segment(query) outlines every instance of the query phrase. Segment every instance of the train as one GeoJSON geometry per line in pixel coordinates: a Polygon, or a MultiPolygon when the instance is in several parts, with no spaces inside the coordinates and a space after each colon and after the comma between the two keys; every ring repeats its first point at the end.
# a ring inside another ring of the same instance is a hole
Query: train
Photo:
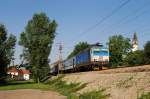
{"type": "Polygon", "coordinates": [[[52,74],[64,73],[69,72],[86,71],[93,70],[97,70],[95,69],[102,70],[104,66],[105,67],[107,68],[109,65],[109,48],[105,47],[101,44],[99,43],[95,43],[97,44],[93,44],[89,46],[89,47],[82,51],[78,54],[72,57],[61,62],[58,61],[50,65],[50,69],[52,74]]]}

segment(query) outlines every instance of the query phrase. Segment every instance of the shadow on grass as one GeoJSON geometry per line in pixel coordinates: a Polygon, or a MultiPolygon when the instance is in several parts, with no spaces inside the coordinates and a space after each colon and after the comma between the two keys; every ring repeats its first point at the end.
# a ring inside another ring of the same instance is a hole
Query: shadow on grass
{"type": "Polygon", "coordinates": [[[34,84],[34,82],[30,81],[8,81],[10,82],[1,83],[0,86],[6,86],[15,85],[19,85],[30,84],[34,84]]]}

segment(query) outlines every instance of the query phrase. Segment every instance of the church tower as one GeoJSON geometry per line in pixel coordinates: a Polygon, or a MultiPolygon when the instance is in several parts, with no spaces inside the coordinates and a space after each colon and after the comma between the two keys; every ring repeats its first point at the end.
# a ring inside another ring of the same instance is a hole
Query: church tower
{"type": "Polygon", "coordinates": [[[138,50],[138,39],[136,33],[134,33],[132,40],[132,50],[133,52],[138,50]]]}

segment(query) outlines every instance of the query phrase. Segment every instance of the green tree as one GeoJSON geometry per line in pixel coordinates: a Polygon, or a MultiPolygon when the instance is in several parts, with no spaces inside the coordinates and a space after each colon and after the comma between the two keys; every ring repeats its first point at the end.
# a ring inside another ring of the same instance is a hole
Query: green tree
{"type": "Polygon", "coordinates": [[[7,35],[7,31],[4,25],[0,24],[0,83],[4,83],[6,79],[7,67],[10,63],[11,61],[14,57],[14,49],[16,41],[16,37],[14,35],[10,34],[9,38],[7,35]]]}
{"type": "Polygon", "coordinates": [[[132,66],[142,65],[145,64],[144,57],[144,51],[142,50],[136,50],[138,51],[130,52],[125,59],[125,65],[132,66]]]}
{"type": "Polygon", "coordinates": [[[89,47],[89,44],[86,42],[79,42],[76,46],[75,44],[74,50],[69,54],[67,58],[70,58],[76,55],[85,49],[89,47]]]}
{"type": "Polygon", "coordinates": [[[150,64],[150,41],[149,41],[145,44],[144,48],[144,52],[146,64],[150,64]]]}
{"type": "Polygon", "coordinates": [[[126,56],[131,49],[130,39],[128,38],[126,38],[121,35],[113,35],[115,36],[111,36],[109,39],[109,43],[107,44],[109,44],[110,56],[111,56],[110,61],[110,65],[113,67],[122,66],[123,65],[123,61],[126,56]]]}
{"type": "Polygon", "coordinates": [[[55,38],[56,34],[56,30],[57,24],[55,20],[51,20],[50,22],[49,18],[48,18],[45,13],[41,13],[37,14],[34,14],[31,20],[29,20],[26,27],[24,32],[22,32],[20,36],[20,40],[19,44],[24,47],[23,54],[22,53],[23,58],[27,61],[32,68],[31,71],[33,75],[35,82],[40,82],[40,81],[44,75],[45,76],[49,71],[49,64],[48,66],[49,61],[48,58],[50,54],[54,38],[55,38]]]}

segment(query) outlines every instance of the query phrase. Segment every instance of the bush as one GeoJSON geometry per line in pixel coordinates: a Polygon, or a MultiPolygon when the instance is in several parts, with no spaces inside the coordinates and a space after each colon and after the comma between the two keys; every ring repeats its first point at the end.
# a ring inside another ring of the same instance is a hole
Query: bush
{"type": "Polygon", "coordinates": [[[150,64],[150,41],[149,41],[145,44],[144,49],[144,54],[145,56],[146,64],[150,64]]]}
{"type": "Polygon", "coordinates": [[[144,57],[144,51],[140,50],[138,50],[134,52],[130,52],[126,57],[124,60],[124,64],[130,66],[142,65],[145,64],[144,57]]]}
{"type": "Polygon", "coordinates": [[[66,82],[61,80],[64,76],[65,75],[62,75],[57,78],[48,82],[47,84],[49,84],[51,88],[52,89],[66,96],[67,96],[68,99],[104,99],[109,95],[104,95],[101,93],[105,90],[97,91],[88,92],[86,93],[77,95],[77,94],[76,92],[85,87],[87,84],[83,84],[77,83],[73,84],[75,83],[66,84],[66,82]]]}
{"type": "Polygon", "coordinates": [[[102,91],[94,91],[85,93],[80,95],[79,98],[80,99],[106,99],[106,97],[110,96],[108,95],[104,95],[101,93],[105,90],[100,90],[102,91]]]}
{"type": "Polygon", "coordinates": [[[146,94],[142,94],[140,98],[137,99],[150,99],[150,92],[146,94]]]}

